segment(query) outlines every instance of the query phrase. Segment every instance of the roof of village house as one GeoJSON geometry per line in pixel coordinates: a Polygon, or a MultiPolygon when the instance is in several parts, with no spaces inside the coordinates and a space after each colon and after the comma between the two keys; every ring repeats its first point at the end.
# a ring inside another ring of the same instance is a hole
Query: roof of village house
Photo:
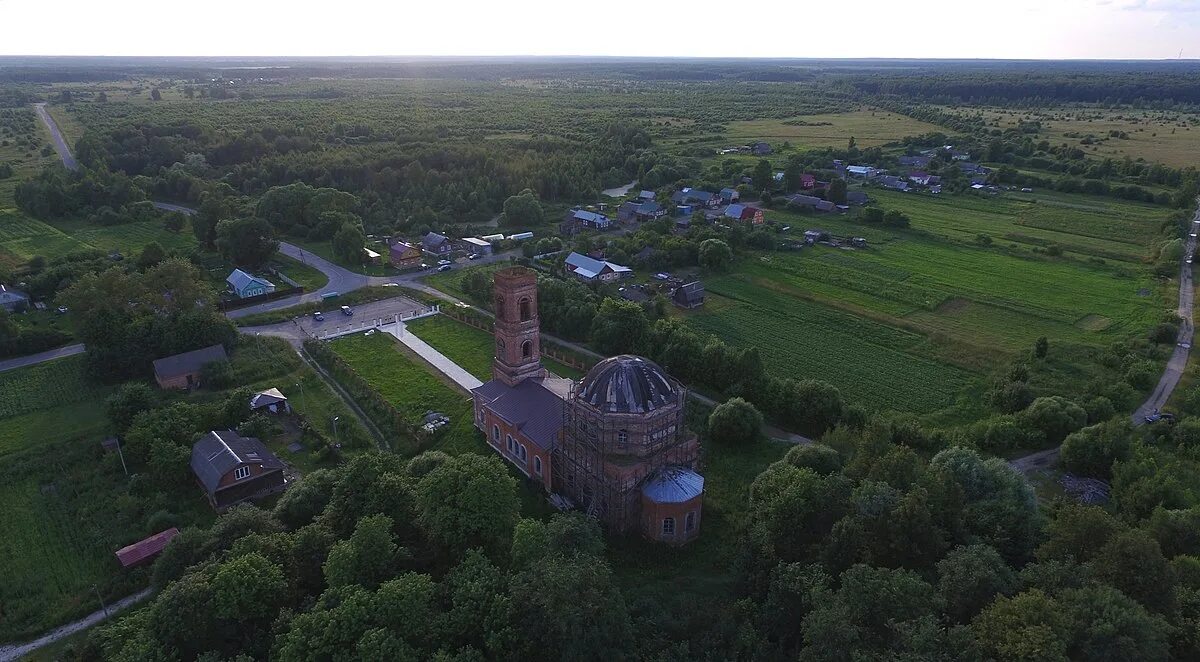
{"type": "Polygon", "coordinates": [[[566,258],[565,263],[570,267],[572,272],[588,278],[594,278],[600,274],[606,266],[615,272],[622,273],[631,272],[632,270],[624,266],[610,262],[595,259],[572,251],[566,258]]]}
{"type": "Polygon", "coordinates": [[[271,388],[254,395],[251,400],[250,405],[251,410],[287,401],[287,398],[276,388],[271,388]]]}
{"type": "Polygon", "coordinates": [[[241,437],[235,431],[212,431],[198,439],[193,445],[191,459],[191,468],[210,495],[216,491],[222,478],[231,470],[243,464],[261,464],[265,471],[283,469],[283,464],[259,439],[251,437],[241,437]]]}
{"type": "Polygon", "coordinates": [[[648,413],[679,401],[680,387],[657,364],[643,357],[631,355],[620,355],[600,361],[581,379],[575,397],[603,412],[620,413],[648,413]]]}
{"type": "Polygon", "coordinates": [[[29,297],[27,294],[19,290],[13,289],[0,283],[0,303],[7,303],[28,301],[29,297]]]}
{"type": "Polygon", "coordinates": [[[254,276],[240,269],[235,268],[229,275],[226,280],[236,291],[240,292],[248,286],[254,283],[259,283],[272,288],[274,285],[266,279],[254,276]]]}
{"type": "Polygon", "coordinates": [[[638,196],[640,199],[647,200],[653,200],[657,197],[654,191],[646,190],[641,190],[638,196]]]}
{"type": "Polygon", "coordinates": [[[685,467],[677,466],[667,466],[646,479],[642,487],[642,494],[655,503],[680,503],[688,501],[702,494],[704,487],[704,478],[699,474],[685,467]]]}
{"type": "Polygon", "coordinates": [[[864,203],[868,201],[869,197],[866,192],[857,190],[853,191],[847,191],[846,196],[846,201],[849,203],[864,203]]]}
{"type": "Polygon", "coordinates": [[[609,222],[609,219],[605,215],[586,210],[580,209],[573,211],[572,218],[581,221],[596,224],[603,224],[609,222]]]}
{"type": "Polygon", "coordinates": [[[417,247],[409,243],[401,241],[398,241],[390,245],[389,250],[392,254],[399,254],[403,255],[403,253],[413,251],[420,251],[417,247]]]}
{"type": "Polygon", "coordinates": [[[179,534],[179,529],[172,527],[166,530],[124,547],[114,553],[123,567],[128,567],[136,565],[161,552],[172,539],[179,534]]]}
{"type": "Polygon", "coordinates": [[[472,391],[490,410],[517,429],[526,437],[543,449],[550,450],[556,446],[559,432],[562,427],[564,399],[570,388],[570,380],[553,377],[540,379],[527,379],[512,387],[498,380],[488,381],[472,391]]]}
{"type": "Polygon", "coordinates": [[[720,195],[724,196],[737,195],[738,193],[736,189],[727,187],[720,190],[720,195]]]}
{"type": "Polygon", "coordinates": [[[229,360],[224,348],[220,343],[211,346],[158,359],[152,362],[156,376],[162,378],[170,378],[198,372],[205,364],[229,360]]]}
{"type": "Polygon", "coordinates": [[[746,208],[746,205],[738,204],[731,204],[726,209],[723,216],[740,219],[743,212],[746,208]]]}
{"type": "Polygon", "coordinates": [[[491,243],[482,239],[473,237],[465,237],[461,240],[465,243],[478,247],[490,247],[491,243]]]}
{"type": "Polygon", "coordinates": [[[685,203],[693,200],[698,201],[707,202],[719,196],[713,193],[689,188],[684,189],[676,192],[672,195],[672,201],[679,203],[685,203]]]}
{"type": "Polygon", "coordinates": [[[430,231],[421,240],[422,245],[426,248],[436,247],[444,243],[449,241],[449,238],[443,235],[430,231]]]}

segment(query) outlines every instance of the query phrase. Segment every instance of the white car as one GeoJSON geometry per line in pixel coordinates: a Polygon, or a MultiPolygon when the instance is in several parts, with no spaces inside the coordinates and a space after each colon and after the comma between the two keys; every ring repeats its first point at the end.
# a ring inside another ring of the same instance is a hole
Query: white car
{"type": "Polygon", "coordinates": [[[448,260],[443,259],[438,261],[438,266],[442,266],[449,265],[452,263],[448,260]]]}

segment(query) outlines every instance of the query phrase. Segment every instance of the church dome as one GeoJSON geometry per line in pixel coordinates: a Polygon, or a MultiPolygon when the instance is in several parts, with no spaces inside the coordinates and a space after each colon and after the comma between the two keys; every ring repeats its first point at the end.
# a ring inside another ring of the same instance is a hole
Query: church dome
{"type": "Polygon", "coordinates": [[[655,363],[642,357],[630,355],[621,355],[606,359],[596,364],[582,379],[576,392],[576,398],[603,412],[614,413],[649,413],[678,401],[679,391],[676,383],[655,363]]]}

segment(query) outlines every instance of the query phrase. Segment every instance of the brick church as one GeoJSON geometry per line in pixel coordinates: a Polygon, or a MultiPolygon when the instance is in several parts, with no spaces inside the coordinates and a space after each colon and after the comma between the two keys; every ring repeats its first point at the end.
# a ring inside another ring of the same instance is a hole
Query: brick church
{"type": "Polygon", "coordinates": [[[599,361],[579,382],[553,376],[541,364],[536,272],[518,267],[497,272],[494,279],[495,351],[492,379],[472,391],[476,427],[483,431],[493,449],[528,477],[540,483],[550,493],[560,495],[613,530],[624,533],[639,532],[648,539],[682,545],[698,536],[705,479],[697,472],[699,441],[683,425],[687,389],[648,359],[627,354],[599,361]]]}

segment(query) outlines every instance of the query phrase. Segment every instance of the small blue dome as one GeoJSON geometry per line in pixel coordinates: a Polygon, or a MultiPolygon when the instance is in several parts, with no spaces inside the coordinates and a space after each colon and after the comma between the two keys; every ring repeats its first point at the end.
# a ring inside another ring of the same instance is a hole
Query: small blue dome
{"type": "Polygon", "coordinates": [[[684,503],[699,496],[703,493],[704,483],[703,476],[685,467],[675,466],[670,466],[664,468],[647,479],[642,488],[643,495],[655,503],[684,503]]]}

